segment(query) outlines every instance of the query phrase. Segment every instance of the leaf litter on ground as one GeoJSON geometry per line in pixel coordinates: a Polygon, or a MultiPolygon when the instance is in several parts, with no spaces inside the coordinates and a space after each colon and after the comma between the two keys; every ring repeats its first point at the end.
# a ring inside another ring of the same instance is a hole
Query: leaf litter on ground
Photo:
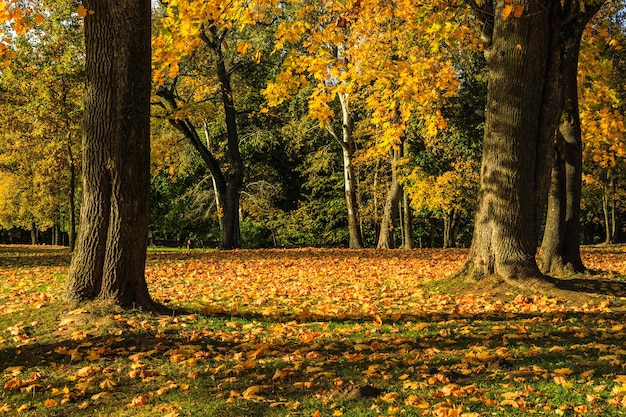
{"type": "Polygon", "coordinates": [[[626,393],[624,299],[620,297],[622,279],[626,271],[626,254],[623,247],[585,249],[584,258],[590,268],[608,272],[589,278],[614,287],[612,295],[594,294],[570,298],[521,293],[512,289],[455,293],[445,293],[445,277],[459,268],[468,252],[458,249],[429,249],[402,251],[319,249],[150,252],[146,273],[153,298],[179,311],[173,316],[154,316],[95,303],[67,312],[62,305],[63,282],[70,256],[61,249],[0,247],[0,272],[5,278],[0,293],[0,361],[3,380],[0,398],[0,414],[12,415],[215,416],[342,416],[413,415],[417,416],[544,415],[622,415],[626,410],[626,393]]]}

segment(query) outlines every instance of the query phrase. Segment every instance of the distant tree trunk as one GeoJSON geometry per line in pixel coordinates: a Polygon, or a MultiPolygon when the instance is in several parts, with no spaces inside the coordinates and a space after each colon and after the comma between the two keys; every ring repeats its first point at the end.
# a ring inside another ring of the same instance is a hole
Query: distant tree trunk
{"type": "Polygon", "coordinates": [[[459,222],[457,210],[453,209],[448,212],[444,212],[443,217],[444,222],[443,239],[443,248],[451,248],[456,246],[456,239],[458,234],[459,226],[459,222]]]}
{"type": "Polygon", "coordinates": [[[342,150],[344,178],[344,186],[349,234],[349,248],[359,248],[363,247],[363,240],[360,225],[356,186],[353,162],[353,149],[354,145],[353,138],[353,123],[349,107],[349,95],[345,93],[338,93],[339,98],[342,111],[342,134],[340,137],[329,125],[327,128],[332,137],[338,142],[342,150]]]}
{"type": "Polygon", "coordinates": [[[610,197],[608,187],[604,187],[603,192],[603,209],[605,229],[605,239],[603,244],[610,244],[614,243],[614,229],[615,231],[614,222],[615,217],[614,210],[614,204],[610,197]],[[611,211],[611,204],[613,208],[611,211]],[[610,220],[613,219],[613,221],[610,220]]]}
{"type": "Polygon", "coordinates": [[[415,246],[415,242],[413,230],[413,219],[412,212],[410,204],[410,198],[407,192],[403,187],[403,248],[406,249],[413,249],[415,246]]]}
{"type": "Polygon", "coordinates": [[[580,221],[580,207],[582,188],[582,140],[578,101],[578,85],[577,80],[580,43],[585,26],[601,5],[588,5],[583,13],[570,1],[569,8],[564,13],[573,17],[565,18],[563,32],[563,61],[562,72],[563,76],[562,103],[562,112],[555,142],[555,158],[552,170],[545,229],[540,253],[539,262],[542,272],[549,274],[558,274],[567,271],[583,272],[585,268],[582,261],[580,251],[581,226],[580,221]]]}
{"type": "Polygon", "coordinates": [[[520,17],[504,17],[505,0],[485,1],[475,7],[477,14],[483,21],[483,39],[489,72],[489,81],[480,184],[472,245],[468,259],[458,276],[475,280],[494,274],[513,285],[528,288],[530,280],[543,278],[535,260],[540,217],[543,216],[552,161],[552,142],[558,123],[560,95],[560,30],[561,26],[560,1],[550,0],[541,3],[533,0],[522,0],[515,5],[524,11],[520,17]]]}
{"type": "Polygon", "coordinates": [[[391,151],[391,183],[388,190],[381,220],[381,225],[377,248],[380,249],[389,249],[396,248],[394,232],[394,228],[397,223],[400,198],[402,197],[402,187],[398,178],[397,166],[402,156],[402,150],[401,145],[397,148],[394,147],[391,151]]]}
{"type": "Polygon", "coordinates": [[[31,234],[31,243],[32,245],[36,245],[38,244],[37,231],[36,223],[33,221],[31,223],[30,236],[31,234]]]}
{"type": "Polygon", "coordinates": [[[75,248],[76,228],[76,210],[75,206],[76,180],[76,166],[70,142],[71,134],[68,126],[68,144],[69,166],[70,181],[68,193],[69,229],[68,233],[69,247],[70,252],[73,252],[75,248]]]}
{"type": "Polygon", "coordinates": [[[149,224],[150,158],[151,22],[151,5],[149,0],[115,0],[107,1],[85,0],[83,4],[95,13],[85,16],[86,81],[83,194],[80,228],[68,275],[65,298],[71,304],[96,299],[108,300],[125,307],[139,307],[151,310],[157,308],[149,294],[144,275],[149,224]]]}
{"type": "Polygon", "coordinates": [[[58,216],[54,221],[54,223],[51,229],[51,245],[56,246],[58,246],[60,241],[59,237],[60,235],[59,231],[60,231],[59,221],[58,216]]]}

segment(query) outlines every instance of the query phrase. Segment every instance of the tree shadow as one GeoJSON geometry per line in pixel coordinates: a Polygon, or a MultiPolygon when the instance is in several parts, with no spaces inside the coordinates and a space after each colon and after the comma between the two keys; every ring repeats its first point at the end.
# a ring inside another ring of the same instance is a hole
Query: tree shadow
{"type": "MultiPolygon", "coordinates": [[[[626,297],[626,282],[608,279],[587,277],[560,278],[552,277],[547,276],[546,280],[556,286],[556,288],[569,291],[584,293],[608,295],[619,297],[626,297]]],[[[600,272],[595,273],[600,274],[600,272]]]]}

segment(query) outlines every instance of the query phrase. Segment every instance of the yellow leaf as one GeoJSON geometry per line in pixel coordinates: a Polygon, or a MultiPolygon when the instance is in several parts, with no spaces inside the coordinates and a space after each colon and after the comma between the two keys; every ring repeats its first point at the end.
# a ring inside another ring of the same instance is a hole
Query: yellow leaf
{"type": "Polygon", "coordinates": [[[101,389],[106,390],[112,390],[117,384],[113,381],[112,380],[107,378],[102,382],[99,385],[101,389]]]}
{"type": "Polygon", "coordinates": [[[241,394],[243,398],[249,400],[262,399],[263,397],[257,394],[261,391],[269,386],[265,385],[254,385],[256,386],[251,386],[244,390],[242,394],[241,394]]]}
{"type": "Polygon", "coordinates": [[[553,372],[558,375],[568,375],[573,373],[573,371],[569,368],[558,368],[560,369],[555,369],[553,372]]]}
{"type": "Polygon", "coordinates": [[[91,399],[95,401],[98,400],[102,399],[106,399],[110,397],[112,395],[108,392],[104,391],[105,392],[102,392],[92,395],[91,399]]]}
{"type": "MultiPolygon", "coordinates": [[[[17,409],[17,412],[20,414],[26,411],[31,408],[32,408],[32,405],[29,403],[25,403],[27,404],[24,404],[17,409]]],[[[4,404],[4,408],[3,406],[0,406],[0,413],[3,412],[7,412],[11,410],[10,406],[8,404],[4,404]]]]}

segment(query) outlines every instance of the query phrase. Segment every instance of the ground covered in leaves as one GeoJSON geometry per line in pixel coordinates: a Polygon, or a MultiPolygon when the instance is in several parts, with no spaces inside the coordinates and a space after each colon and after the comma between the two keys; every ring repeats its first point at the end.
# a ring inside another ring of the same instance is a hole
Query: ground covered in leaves
{"type": "Polygon", "coordinates": [[[623,246],[584,249],[584,261],[596,275],[565,278],[566,287],[592,292],[592,296],[566,298],[510,293],[498,294],[480,289],[460,295],[446,293],[445,277],[459,268],[467,252],[460,250],[428,250],[400,251],[299,249],[295,250],[189,251],[150,252],[147,276],[153,298],[178,312],[170,316],[156,316],[95,304],[73,311],[65,310],[61,297],[70,255],[63,249],[0,246],[0,415],[49,416],[307,416],[514,416],[518,415],[609,416],[626,415],[626,349],[625,296],[626,252],[623,246]]]}

